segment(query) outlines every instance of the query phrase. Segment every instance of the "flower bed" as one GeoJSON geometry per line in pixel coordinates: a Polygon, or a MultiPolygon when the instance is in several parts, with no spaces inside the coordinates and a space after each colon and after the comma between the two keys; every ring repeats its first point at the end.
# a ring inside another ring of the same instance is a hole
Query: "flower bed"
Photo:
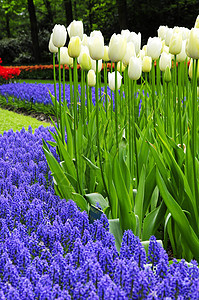
{"type": "MultiPolygon", "coordinates": [[[[4,67],[0,65],[0,82],[0,83],[4,82],[2,83],[9,81],[7,80],[12,79],[18,76],[19,76],[20,72],[21,72],[19,68],[17,67],[4,67]]],[[[2,63],[1,57],[0,59],[0,64],[2,63]]]]}
{"type": "MultiPolygon", "coordinates": [[[[129,299],[163,299],[168,296],[172,299],[198,299],[199,270],[195,261],[188,265],[183,261],[175,261],[169,266],[167,254],[156,241],[154,237],[151,238],[147,257],[139,239],[129,230],[124,233],[120,254],[116,250],[113,236],[108,229],[108,219],[103,215],[91,225],[87,214],[80,211],[73,201],[61,200],[54,192],[52,180],[42,149],[42,139],[51,140],[51,136],[47,129],[41,127],[32,134],[30,127],[28,133],[24,130],[15,133],[11,130],[0,136],[0,159],[1,163],[0,176],[0,186],[1,190],[0,205],[0,299],[129,299]]],[[[52,152],[56,157],[56,151],[52,147],[52,152]]]]}

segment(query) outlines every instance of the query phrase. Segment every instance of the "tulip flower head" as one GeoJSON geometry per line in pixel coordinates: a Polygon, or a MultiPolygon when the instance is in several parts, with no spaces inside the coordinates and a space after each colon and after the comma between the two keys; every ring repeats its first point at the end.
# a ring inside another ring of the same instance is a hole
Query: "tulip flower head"
{"type": "Polygon", "coordinates": [[[194,27],[197,28],[199,28],[199,14],[196,19],[194,27]]]}
{"type": "Polygon", "coordinates": [[[169,46],[170,40],[173,32],[173,28],[168,28],[166,32],[165,42],[166,46],[169,46]]]}
{"type": "Polygon", "coordinates": [[[141,44],[141,35],[140,31],[137,35],[135,32],[130,32],[129,36],[127,40],[127,44],[129,42],[133,42],[133,43],[135,47],[136,56],[138,55],[140,50],[141,44]]]}
{"type": "Polygon", "coordinates": [[[96,76],[94,70],[89,70],[87,75],[88,85],[88,86],[93,87],[96,85],[96,76]]]}
{"type": "MultiPolygon", "coordinates": [[[[115,72],[110,73],[109,71],[108,76],[108,84],[111,90],[114,91],[115,91],[115,72]]],[[[117,71],[117,88],[118,90],[121,86],[122,80],[122,78],[121,74],[117,71]]]]}
{"type": "Polygon", "coordinates": [[[70,38],[72,37],[79,36],[82,41],[83,39],[83,25],[82,21],[79,21],[73,20],[67,28],[68,33],[70,38]]]}
{"type": "Polygon", "coordinates": [[[173,35],[172,33],[169,45],[169,52],[174,55],[176,55],[180,53],[182,49],[182,34],[180,33],[173,32],[173,35]]]}
{"type": "Polygon", "coordinates": [[[168,29],[168,26],[159,26],[157,33],[158,31],[158,37],[162,39],[160,40],[165,40],[166,36],[166,33],[168,29]]]}
{"type": "Polygon", "coordinates": [[[50,37],[49,44],[49,51],[52,53],[57,53],[58,52],[58,48],[54,46],[53,42],[52,41],[53,32],[50,37]]]}
{"type": "Polygon", "coordinates": [[[185,60],[187,56],[185,49],[186,47],[186,40],[183,40],[182,43],[182,48],[180,53],[178,54],[177,54],[176,58],[178,62],[182,62],[185,61],[185,60]]]}
{"type": "Polygon", "coordinates": [[[125,68],[126,68],[124,64],[122,62],[118,62],[117,65],[117,69],[120,73],[120,69],[122,73],[123,71],[124,73],[125,68]]]}
{"type": "Polygon", "coordinates": [[[102,59],[104,60],[102,61],[109,61],[110,60],[108,54],[109,47],[108,46],[104,46],[104,55],[102,59]]]}
{"type": "Polygon", "coordinates": [[[73,58],[77,58],[80,54],[81,50],[81,41],[79,37],[77,36],[73,37],[71,37],[68,47],[68,52],[69,56],[73,58]]]}
{"type": "Polygon", "coordinates": [[[162,45],[161,39],[157,37],[153,37],[152,39],[151,36],[148,40],[147,45],[147,55],[151,57],[154,60],[158,59],[161,53],[162,45]]]}
{"type": "MultiPolygon", "coordinates": [[[[193,59],[190,60],[189,69],[189,76],[192,80],[193,76],[193,59]]],[[[198,63],[197,74],[197,78],[199,78],[199,65],[198,63]]]]}
{"type": "Polygon", "coordinates": [[[65,45],[67,36],[67,32],[65,26],[63,25],[56,24],[53,29],[52,40],[53,43],[55,47],[63,47],[65,45]]]}
{"type": "Polygon", "coordinates": [[[142,62],[142,71],[145,72],[150,72],[152,67],[152,58],[149,56],[144,56],[142,62]]]}
{"type": "Polygon", "coordinates": [[[127,45],[126,39],[120,34],[117,34],[116,36],[115,32],[111,37],[109,44],[109,48],[108,55],[111,61],[113,62],[117,62],[122,61],[123,58],[125,54],[127,45]]]}
{"type": "Polygon", "coordinates": [[[171,66],[171,54],[167,54],[166,52],[163,52],[160,57],[159,64],[159,66],[160,70],[164,72],[165,71],[167,66],[168,66],[170,70],[171,66]]]}
{"type": "Polygon", "coordinates": [[[164,74],[164,80],[167,84],[168,83],[171,81],[171,72],[169,66],[167,66],[164,74]]]}
{"type": "Polygon", "coordinates": [[[140,58],[134,57],[133,56],[130,58],[128,70],[128,75],[131,80],[137,80],[141,77],[142,71],[142,62],[140,58]]]}
{"type": "Polygon", "coordinates": [[[69,67],[70,66],[73,64],[73,59],[68,55],[68,51],[67,47],[61,47],[60,50],[60,64],[65,65],[66,63],[69,67]]]}
{"type": "Polygon", "coordinates": [[[80,67],[85,71],[89,71],[91,68],[92,67],[91,60],[90,56],[85,52],[84,51],[81,55],[80,62],[80,67]]]}
{"type": "Polygon", "coordinates": [[[90,56],[93,60],[99,60],[103,58],[104,54],[104,40],[99,36],[92,36],[94,37],[90,37],[88,43],[89,50],[90,56]]]}
{"type": "Polygon", "coordinates": [[[133,42],[129,42],[128,44],[127,42],[126,52],[124,56],[122,62],[123,60],[124,65],[127,65],[125,66],[129,65],[129,61],[132,56],[136,56],[134,43],[133,42]]]}
{"type": "Polygon", "coordinates": [[[199,59],[199,28],[192,28],[190,32],[190,35],[187,41],[186,48],[186,52],[188,56],[194,59],[199,59]]]}

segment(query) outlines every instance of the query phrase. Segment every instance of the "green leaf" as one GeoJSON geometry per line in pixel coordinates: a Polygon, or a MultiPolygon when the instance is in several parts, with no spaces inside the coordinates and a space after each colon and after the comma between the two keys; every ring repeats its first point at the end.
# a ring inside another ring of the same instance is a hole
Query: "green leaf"
{"type": "Polygon", "coordinates": [[[121,228],[120,225],[119,219],[109,219],[109,232],[113,234],[115,238],[115,244],[118,251],[119,252],[120,252],[121,244],[123,236],[123,233],[121,228]]]}
{"type": "Polygon", "coordinates": [[[77,205],[78,206],[79,206],[82,211],[86,211],[88,214],[89,209],[88,208],[88,204],[84,197],[81,195],[77,193],[74,193],[73,191],[72,196],[73,194],[73,199],[77,205]]]}
{"type": "Polygon", "coordinates": [[[108,206],[108,202],[107,201],[101,194],[97,193],[91,193],[89,194],[85,194],[86,199],[87,199],[91,206],[92,203],[94,206],[98,206],[96,204],[98,203],[102,209],[103,210],[108,206]]]}
{"type": "Polygon", "coordinates": [[[159,171],[157,169],[156,176],[159,189],[164,201],[172,216],[178,226],[180,232],[187,246],[191,251],[195,259],[199,260],[199,251],[198,253],[199,245],[199,240],[194,231],[190,225],[186,216],[179,205],[171,195],[169,192],[159,171]]]}
{"type": "Polygon", "coordinates": [[[120,222],[122,230],[124,230],[131,229],[134,233],[136,230],[136,218],[132,208],[131,200],[127,191],[122,172],[121,171],[117,156],[114,158],[113,167],[113,179],[117,194],[120,207],[120,222]]]}

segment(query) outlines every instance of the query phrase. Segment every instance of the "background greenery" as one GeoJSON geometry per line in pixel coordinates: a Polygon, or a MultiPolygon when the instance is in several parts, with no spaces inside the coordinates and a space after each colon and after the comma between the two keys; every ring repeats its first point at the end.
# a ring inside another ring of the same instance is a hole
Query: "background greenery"
{"type": "Polygon", "coordinates": [[[142,45],[146,42],[149,36],[157,35],[157,30],[160,25],[168,25],[170,28],[176,25],[190,28],[194,26],[193,22],[199,13],[199,0],[186,0],[182,1],[172,0],[130,0],[84,0],[86,1],[75,0],[0,0],[0,13],[1,17],[0,28],[0,56],[5,64],[16,64],[52,63],[51,55],[48,50],[48,41],[54,24],[59,23],[68,26],[73,19],[80,20],[84,22],[85,33],[89,34],[93,30],[101,30],[105,38],[105,43],[108,44],[110,37],[114,32],[118,33],[123,29],[129,29],[129,30],[142,33],[142,45]]]}

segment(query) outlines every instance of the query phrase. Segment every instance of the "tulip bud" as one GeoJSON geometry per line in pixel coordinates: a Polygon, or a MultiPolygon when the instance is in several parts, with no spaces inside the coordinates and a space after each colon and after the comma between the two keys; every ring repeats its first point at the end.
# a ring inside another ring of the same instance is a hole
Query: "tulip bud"
{"type": "Polygon", "coordinates": [[[69,34],[70,39],[72,37],[79,36],[82,41],[83,37],[83,25],[82,21],[79,21],[73,20],[70,24],[67,29],[69,34]]]}
{"type": "Polygon", "coordinates": [[[151,38],[151,36],[148,40],[147,45],[147,55],[149,56],[154,60],[158,59],[160,55],[162,47],[162,43],[160,38],[156,37],[151,38]]]}
{"type": "MultiPolygon", "coordinates": [[[[91,63],[92,67],[91,65],[92,71],[93,69],[95,73],[96,71],[96,60],[91,59],[91,63]]],[[[101,72],[102,68],[102,59],[100,60],[98,60],[98,73],[101,72]]]]}
{"type": "Polygon", "coordinates": [[[137,35],[135,32],[130,32],[129,36],[127,40],[127,43],[132,42],[133,42],[135,49],[136,56],[138,55],[140,50],[141,44],[141,35],[140,31],[137,35]]]}
{"type": "Polygon", "coordinates": [[[194,27],[197,28],[199,28],[199,14],[196,19],[194,27]]]}
{"type": "Polygon", "coordinates": [[[124,73],[125,67],[125,65],[123,63],[119,62],[117,64],[117,69],[120,73],[120,69],[122,73],[123,71],[124,73]]]}
{"type": "Polygon", "coordinates": [[[69,66],[73,64],[73,59],[68,55],[68,51],[67,47],[61,47],[60,50],[60,63],[61,65],[65,65],[65,64],[69,65],[69,66]]]}
{"type": "Polygon", "coordinates": [[[170,40],[173,32],[173,28],[168,28],[166,32],[165,42],[166,46],[169,46],[170,40]]]}
{"type": "Polygon", "coordinates": [[[83,34],[82,45],[83,46],[87,46],[88,48],[88,38],[86,34],[83,34]]]}
{"type": "Polygon", "coordinates": [[[186,49],[187,55],[194,59],[199,59],[199,29],[197,28],[192,28],[190,32],[190,35],[187,41],[186,49]]]}
{"type": "Polygon", "coordinates": [[[90,57],[94,60],[99,60],[103,58],[104,54],[104,41],[101,37],[96,35],[97,36],[90,37],[89,40],[88,44],[90,55],[90,57]]]}
{"type": "MultiPolygon", "coordinates": [[[[115,89],[115,72],[110,73],[109,71],[108,76],[108,84],[111,90],[114,91],[115,89]]],[[[120,73],[117,71],[117,88],[118,90],[121,86],[122,81],[122,77],[120,73]]]]}
{"type": "Polygon", "coordinates": [[[182,48],[182,34],[180,33],[176,33],[174,32],[171,37],[169,45],[169,52],[174,55],[176,55],[180,53],[182,48]]]}
{"type": "Polygon", "coordinates": [[[109,49],[108,53],[109,57],[112,62],[117,62],[122,61],[123,58],[125,54],[127,45],[126,39],[120,34],[116,35],[117,34],[113,34],[111,37],[109,44],[109,49]]]}
{"type": "MultiPolygon", "coordinates": [[[[193,59],[190,60],[189,69],[189,76],[192,80],[193,74],[193,59]]],[[[199,63],[198,65],[197,74],[197,78],[199,78],[199,63]]]]}
{"type": "Polygon", "coordinates": [[[142,64],[141,59],[140,59],[136,57],[131,57],[129,62],[128,73],[129,78],[133,80],[137,80],[141,77],[142,71],[142,64]]]}
{"type": "Polygon", "coordinates": [[[87,75],[88,85],[88,86],[93,87],[96,85],[96,76],[94,70],[89,70],[87,75]]]}
{"type": "Polygon", "coordinates": [[[142,62],[142,71],[145,72],[150,72],[152,67],[152,58],[148,56],[144,56],[142,62]]]}
{"type": "Polygon", "coordinates": [[[63,47],[65,44],[66,43],[67,33],[66,29],[64,25],[60,25],[56,24],[53,29],[52,41],[55,47],[63,47]]]}
{"type": "Polygon", "coordinates": [[[85,52],[83,54],[82,52],[80,63],[80,67],[85,71],[89,71],[91,68],[92,67],[91,60],[90,56],[85,52]]]}
{"type": "Polygon", "coordinates": [[[167,84],[168,83],[171,81],[171,72],[169,66],[167,66],[164,74],[164,80],[167,84]]]}
{"type": "Polygon", "coordinates": [[[185,61],[185,60],[187,56],[185,49],[186,45],[186,40],[183,40],[182,43],[182,48],[180,53],[178,54],[177,54],[176,58],[178,62],[180,62],[185,61]]]}
{"type": "Polygon", "coordinates": [[[171,55],[166,53],[167,52],[163,52],[160,57],[159,64],[159,66],[160,70],[164,72],[165,71],[167,66],[170,68],[171,68],[171,55]]]}
{"type": "Polygon", "coordinates": [[[70,40],[68,47],[68,52],[69,56],[73,58],[77,58],[80,54],[81,48],[81,42],[79,37],[77,35],[76,37],[72,37],[70,40]]]}
{"type": "Polygon", "coordinates": [[[160,40],[165,40],[166,36],[166,33],[168,29],[168,26],[159,26],[158,31],[158,37],[162,39],[160,40]]]}
{"type": "Polygon", "coordinates": [[[104,46],[104,55],[102,59],[104,60],[102,61],[109,61],[110,60],[108,55],[108,51],[109,47],[108,46],[104,46]]]}
{"type": "Polygon", "coordinates": [[[135,50],[135,46],[134,46],[133,42],[129,42],[128,44],[127,42],[126,52],[123,58],[123,60],[122,60],[125,65],[129,65],[129,61],[132,56],[136,56],[135,50]]]}
{"type": "Polygon", "coordinates": [[[127,28],[126,30],[122,30],[121,33],[122,36],[127,40],[128,40],[130,33],[130,32],[127,28]]]}
{"type": "Polygon", "coordinates": [[[51,34],[49,42],[49,51],[52,53],[57,53],[58,52],[58,48],[54,46],[54,45],[52,41],[52,35],[54,34],[51,34]]]}

